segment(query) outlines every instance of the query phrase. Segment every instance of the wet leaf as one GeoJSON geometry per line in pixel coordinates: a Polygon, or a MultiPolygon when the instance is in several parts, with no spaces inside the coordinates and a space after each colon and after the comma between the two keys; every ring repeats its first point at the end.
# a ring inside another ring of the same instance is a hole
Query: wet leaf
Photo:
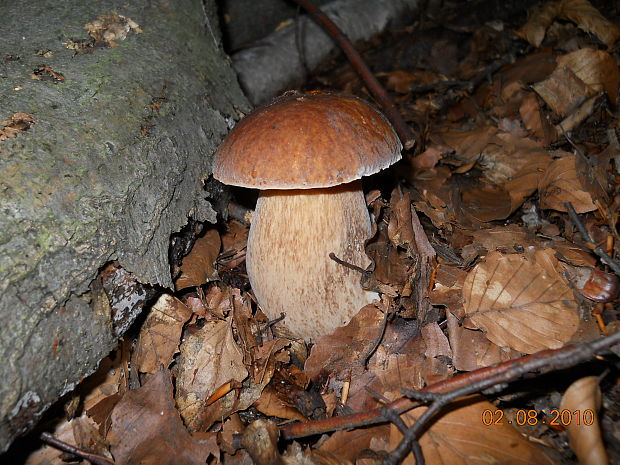
{"type": "Polygon", "coordinates": [[[468,274],[464,284],[463,295],[466,301],[465,310],[469,321],[484,331],[488,339],[500,346],[507,346],[524,353],[532,353],[549,348],[559,348],[569,341],[577,329],[579,322],[576,303],[573,299],[572,291],[560,276],[549,269],[540,261],[535,263],[518,254],[508,255],[492,252],[468,274]]]}
{"type": "Polygon", "coordinates": [[[602,437],[598,416],[598,412],[601,402],[601,393],[597,377],[584,377],[574,382],[565,392],[559,407],[561,412],[567,411],[571,419],[567,422],[562,419],[562,423],[567,428],[570,446],[577,456],[581,465],[604,465],[609,463],[602,437]]]}

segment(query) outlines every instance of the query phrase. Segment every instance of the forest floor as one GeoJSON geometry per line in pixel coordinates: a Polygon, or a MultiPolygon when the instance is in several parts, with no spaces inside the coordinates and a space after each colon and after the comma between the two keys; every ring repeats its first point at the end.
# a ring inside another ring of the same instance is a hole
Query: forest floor
{"type": "MultiPolygon", "coordinates": [[[[293,337],[278,323],[269,322],[256,305],[244,267],[249,222],[235,219],[206,227],[176,271],[176,291],[164,293],[112,355],[65,402],[65,414],[41,425],[58,439],[100,456],[95,463],[138,464],[312,464],[393,464],[391,453],[426,408],[403,398],[403,390],[475,385],[483,368],[503,363],[505,367],[523,366],[525,360],[541,360],[541,352],[588,343],[618,331],[618,218],[620,213],[619,66],[620,10],[595,8],[585,0],[549,2],[512,22],[495,20],[466,25],[457,17],[425,20],[363,45],[363,58],[391,94],[416,136],[416,144],[393,169],[363,181],[376,232],[366,249],[375,266],[364,282],[382,295],[380,301],[362,308],[349,324],[310,344],[293,337]],[[421,257],[418,223],[434,251],[421,257]]],[[[568,368],[559,365],[557,352],[546,352],[546,373],[530,373],[492,390],[480,388],[441,411],[425,428],[419,442],[427,464],[591,464],[620,463],[619,345],[610,351],[568,368]]],[[[304,90],[330,89],[372,100],[352,68],[340,57],[329,60],[304,86],[304,90]]],[[[73,459],[48,446],[26,453],[14,452],[13,462],[34,465],[67,463],[73,459]]],[[[416,463],[411,453],[403,463],[416,463]]]]}

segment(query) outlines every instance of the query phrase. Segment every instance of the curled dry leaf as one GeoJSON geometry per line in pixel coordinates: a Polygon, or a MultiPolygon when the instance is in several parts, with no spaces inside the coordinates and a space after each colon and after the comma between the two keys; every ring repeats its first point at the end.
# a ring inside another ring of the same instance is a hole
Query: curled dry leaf
{"type": "Polygon", "coordinates": [[[529,261],[521,254],[503,255],[495,251],[487,256],[485,262],[479,264],[469,272],[464,284],[465,312],[470,322],[484,331],[488,339],[500,346],[507,346],[524,353],[532,353],[549,348],[553,349],[561,347],[568,342],[576,331],[579,323],[576,303],[573,299],[572,291],[560,276],[542,262],[529,261]]]}
{"type": "Polygon", "coordinates": [[[620,29],[607,19],[587,0],[562,0],[560,1],[549,1],[540,9],[534,12],[528,21],[522,28],[515,32],[520,37],[537,47],[541,44],[544,39],[546,31],[553,22],[556,17],[569,20],[577,24],[580,29],[595,35],[610,48],[620,36],[620,29]]]}
{"type": "Polygon", "coordinates": [[[588,192],[584,191],[578,178],[576,167],[576,158],[573,154],[565,157],[554,160],[549,166],[541,179],[538,187],[541,203],[541,208],[546,209],[551,209],[563,212],[568,211],[563,203],[571,202],[577,213],[584,213],[596,210],[597,208],[588,192]]]}
{"type": "Polygon", "coordinates": [[[587,0],[563,0],[561,3],[561,13],[562,17],[574,22],[581,29],[596,36],[610,48],[620,36],[620,29],[613,23],[608,20],[587,0]]]}
{"type": "MultiPolygon", "coordinates": [[[[485,412],[497,412],[497,407],[480,397],[470,397],[454,404],[420,437],[420,443],[427,465],[477,465],[500,464],[523,465],[550,465],[556,463],[546,452],[527,440],[513,427],[507,423],[495,424],[490,427],[483,422],[485,412]]],[[[407,425],[412,425],[427,408],[423,407],[412,410],[401,416],[407,425]]],[[[403,437],[393,424],[390,431],[390,448],[394,449],[403,437]]],[[[413,465],[415,462],[411,454],[403,461],[403,465],[413,465]]]]}
{"type": "Polygon", "coordinates": [[[559,2],[547,2],[543,7],[536,10],[531,13],[527,23],[523,25],[520,29],[515,31],[516,35],[532,44],[533,46],[538,47],[544,40],[547,30],[561,10],[559,2]]]}
{"type": "Polygon", "coordinates": [[[163,367],[167,368],[172,361],[174,354],[177,353],[183,325],[188,321],[192,313],[182,302],[170,295],[164,294],[157,301],[149,313],[140,331],[139,341],[136,351],[136,358],[139,371],[145,373],[155,373],[163,367]]]}
{"type": "Polygon", "coordinates": [[[568,411],[570,418],[566,425],[568,433],[570,446],[577,456],[581,465],[608,465],[608,458],[603,443],[597,414],[601,401],[601,394],[597,377],[584,377],[574,382],[565,392],[560,405],[560,412],[568,411]],[[574,411],[580,412],[575,416],[574,411]]]}

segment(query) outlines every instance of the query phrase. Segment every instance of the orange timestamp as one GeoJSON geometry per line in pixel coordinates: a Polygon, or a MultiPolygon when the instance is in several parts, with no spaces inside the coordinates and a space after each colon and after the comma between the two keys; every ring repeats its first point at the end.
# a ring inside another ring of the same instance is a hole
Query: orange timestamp
{"type": "Polygon", "coordinates": [[[595,414],[591,409],[573,411],[565,409],[561,410],[557,409],[550,410],[549,418],[539,416],[539,412],[535,410],[518,409],[515,413],[514,420],[506,418],[504,412],[499,409],[485,409],[482,413],[482,423],[486,426],[491,426],[507,424],[515,424],[521,426],[532,426],[541,425],[557,426],[580,425],[590,426],[594,424],[595,420],[595,414]]]}

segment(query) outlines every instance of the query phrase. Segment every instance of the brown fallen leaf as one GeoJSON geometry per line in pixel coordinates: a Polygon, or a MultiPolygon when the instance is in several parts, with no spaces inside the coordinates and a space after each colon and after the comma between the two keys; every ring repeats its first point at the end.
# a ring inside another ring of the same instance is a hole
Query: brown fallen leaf
{"type": "Polygon", "coordinates": [[[611,48],[620,36],[620,29],[613,23],[608,20],[587,0],[563,0],[561,3],[561,16],[577,24],[579,28],[598,37],[604,43],[611,48]]]}
{"type": "Polygon", "coordinates": [[[512,211],[512,201],[509,193],[500,187],[490,185],[486,185],[480,188],[467,190],[462,193],[462,210],[472,217],[481,222],[487,222],[504,219],[508,217],[512,211]]]}
{"type": "Polygon", "coordinates": [[[528,130],[534,139],[540,140],[544,146],[548,146],[557,139],[557,135],[553,129],[553,127],[548,121],[544,114],[538,99],[534,93],[529,93],[521,102],[519,109],[519,113],[524,125],[528,130]]]}
{"type": "Polygon", "coordinates": [[[268,386],[262,391],[261,395],[254,405],[260,412],[267,416],[300,421],[301,422],[307,421],[306,417],[302,414],[295,407],[284,401],[272,387],[268,386]]]}
{"type": "Polygon", "coordinates": [[[520,357],[520,353],[507,347],[500,347],[489,340],[482,331],[468,329],[460,326],[456,317],[450,313],[447,313],[448,327],[450,344],[452,348],[453,352],[452,362],[457,370],[470,371],[480,368],[489,366],[515,358],[520,357]]]}
{"type": "MultiPolygon", "coordinates": [[[[547,452],[527,440],[513,427],[507,423],[487,426],[482,422],[485,411],[494,412],[498,410],[494,405],[478,396],[464,399],[450,406],[447,412],[435,421],[419,440],[427,465],[487,465],[491,463],[517,465],[551,465],[557,463],[547,452]]],[[[412,410],[401,416],[407,425],[412,425],[427,408],[423,407],[412,410]]],[[[403,437],[396,427],[392,425],[390,432],[390,448],[394,449],[403,437]]],[[[415,461],[410,453],[402,463],[406,465],[413,465],[415,461]]]]}
{"type": "Polygon", "coordinates": [[[180,347],[179,370],[177,381],[176,401],[181,415],[189,429],[193,431],[202,430],[211,425],[205,425],[207,406],[205,402],[216,390],[229,381],[233,380],[239,383],[247,377],[248,373],[243,362],[243,354],[234,339],[231,326],[232,320],[232,315],[226,320],[215,320],[207,321],[202,328],[190,330],[180,347]]]}
{"type": "Polygon", "coordinates": [[[251,456],[255,465],[273,465],[277,464],[286,465],[353,465],[347,460],[328,452],[308,449],[303,449],[297,442],[288,447],[284,454],[280,454],[278,447],[278,442],[279,430],[275,423],[269,420],[259,419],[248,425],[241,438],[241,444],[251,456]]]}
{"type": "Polygon", "coordinates": [[[114,12],[111,14],[98,15],[97,19],[84,25],[89,34],[96,42],[105,44],[110,47],[114,47],[117,45],[115,41],[121,41],[126,39],[129,32],[139,34],[143,32],[139,25],[131,19],[114,12]]]}
{"type": "Polygon", "coordinates": [[[192,287],[200,286],[216,278],[217,274],[214,265],[220,251],[221,243],[219,232],[215,229],[210,229],[205,235],[197,239],[194,244],[190,253],[184,258],[180,267],[181,274],[175,281],[175,286],[176,290],[180,290],[192,287]]]}
{"type": "Polygon", "coordinates": [[[11,118],[0,121],[0,126],[3,126],[0,130],[0,141],[15,137],[20,133],[29,130],[32,125],[37,121],[28,113],[19,112],[12,115],[11,118]]]}
{"type": "Polygon", "coordinates": [[[558,117],[563,118],[572,113],[584,102],[597,92],[585,83],[571,68],[559,65],[549,77],[542,81],[535,83],[532,87],[558,117]]]}
{"type": "Polygon", "coordinates": [[[567,19],[577,24],[580,29],[595,35],[610,48],[620,36],[620,30],[616,25],[609,21],[587,0],[563,0],[559,1],[549,1],[541,8],[532,13],[527,23],[515,32],[520,37],[538,48],[544,39],[546,31],[556,18],[567,19]]]}
{"type": "Polygon", "coordinates": [[[612,105],[615,105],[618,94],[618,87],[620,83],[620,71],[613,56],[609,53],[605,51],[591,48],[583,48],[557,58],[558,68],[564,67],[571,70],[579,79],[595,92],[604,91],[606,92],[612,105]]]}
{"type": "Polygon", "coordinates": [[[114,407],[124,392],[128,389],[129,381],[131,350],[131,339],[125,339],[114,354],[105,358],[101,361],[97,371],[87,378],[79,388],[83,395],[83,409],[100,427],[101,432],[107,431],[109,424],[109,418],[114,407]]]}
{"type": "Polygon", "coordinates": [[[568,211],[563,203],[571,202],[577,213],[584,213],[596,210],[597,208],[588,192],[584,191],[578,176],[576,169],[576,155],[568,155],[554,160],[549,166],[540,180],[538,188],[540,197],[541,208],[546,209],[551,209],[563,212],[568,211]]]}
{"type": "Polygon", "coordinates": [[[356,314],[346,326],[338,328],[331,334],[324,336],[318,340],[305,364],[305,373],[313,381],[326,371],[336,377],[341,376],[348,376],[352,372],[363,372],[364,357],[378,336],[383,319],[383,313],[372,303],[364,307],[356,314]]]}
{"type": "MultiPolygon", "coordinates": [[[[465,306],[468,321],[485,332],[487,338],[499,346],[507,346],[519,351],[530,354],[548,348],[559,348],[569,341],[578,328],[579,318],[571,289],[562,278],[545,264],[542,255],[534,262],[519,254],[503,255],[498,252],[492,252],[468,274],[463,287],[463,295],[466,301],[465,306]]],[[[546,254],[544,259],[550,260],[546,254]]]]}
{"type": "MultiPolygon", "coordinates": [[[[85,414],[70,421],[64,420],[54,426],[50,432],[55,438],[68,444],[74,445],[78,447],[101,456],[112,458],[105,442],[98,432],[96,423],[85,414]]],[[[66,455],[61,451],[51,446],[42,443],[39,448],[35,446],[28,452],[28,456],[18,462],[22,465],[66,465],[66,455]]]]}
{"type": "Polygon", "coordinates": [[[169,366],[178,350],[181,335],[184,324],[190,319],[192,313],[179,299],[167,294],[163,294],[152,307],[144,323],[141,328],[136,353],[136,360],[139,371],[143,373],[154,373],[169,366]]]}
{"type": "Polygon", "coordinates": [[[553,2],[549,1],[543,6],[534,10],[530,13],[528,21],[519,29],[515,31],[515,34],[521,38],[527,41],[535,47],[539,47],[542,43],[545,37],[547,30],[561,11],[561,7],[559,2],[553,2]]]}
{"type": "Polygon", "coordinates": [[[112,446],[112,453],[116,463],[127,465],[174,465],[179,464],[194,465],[203,465],[209,456],[209,451],[204,448],[199,441],[193,439],[186,429],[174,405],[173,390],[169,372],[163,370],[150,376],[145,384],[139,389],[127,391],[112,413],[112,423],[107,439],[112,446]]]}
{"type": "Polygon", "coordinates": [[[609,463],[602,437],[598,416],[601,403],[601,393],[597,376],[583,377],[571,384],[564,394],[560,406],[560,421],[567,429],[570,446],[577,456],[581,465],[605,465],[609,463]],[[568,420],[563,416],[568,414],[568,420]]]}

